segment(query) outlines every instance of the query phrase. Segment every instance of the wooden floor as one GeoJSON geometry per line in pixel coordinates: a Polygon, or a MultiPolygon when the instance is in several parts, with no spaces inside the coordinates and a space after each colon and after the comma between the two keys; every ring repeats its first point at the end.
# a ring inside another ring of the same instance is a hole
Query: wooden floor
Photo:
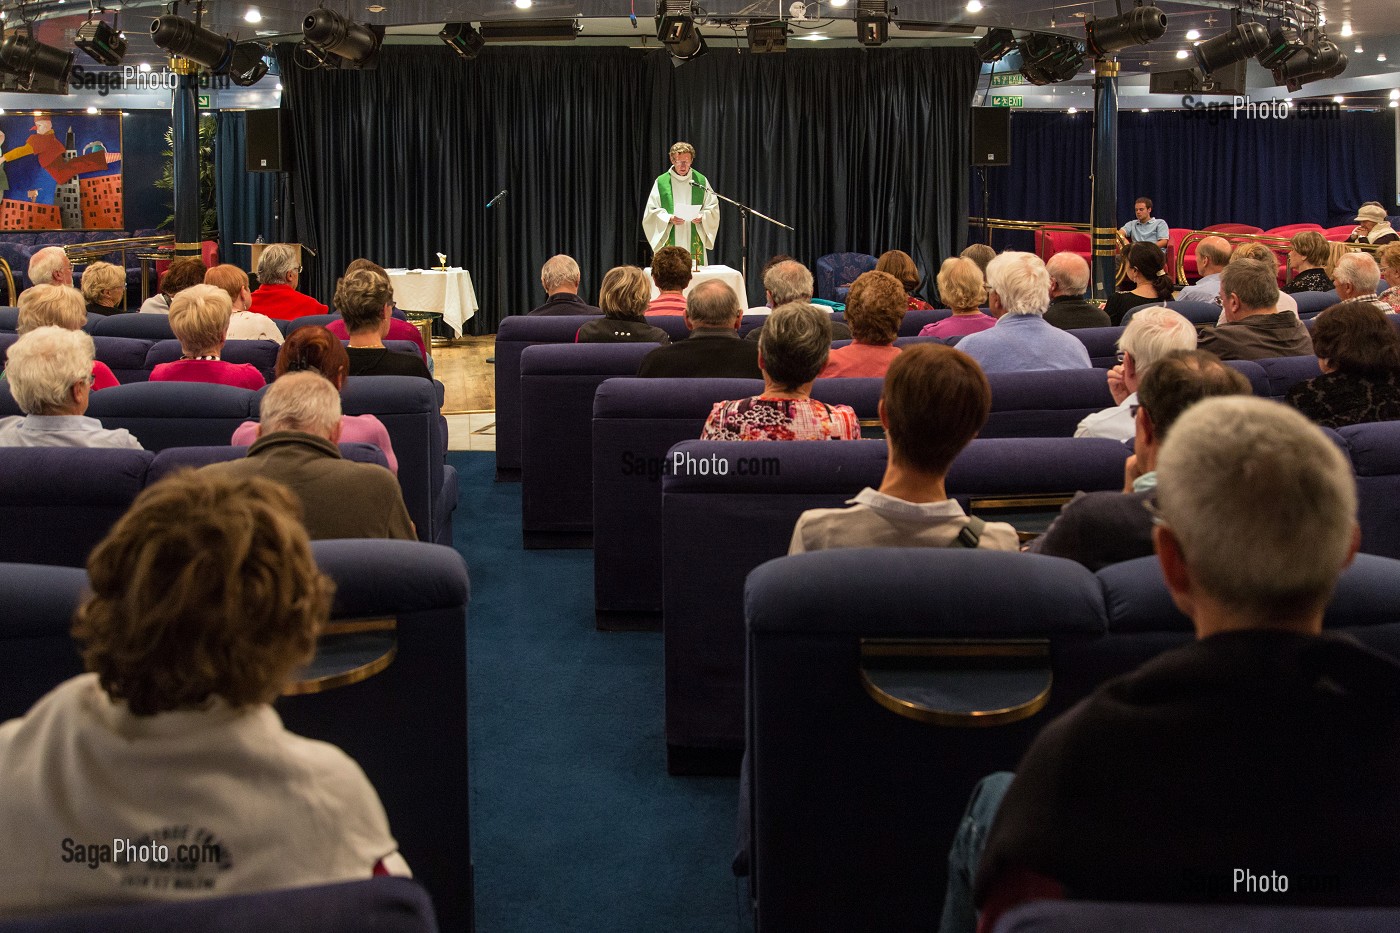
{"type": "Polygon", "coordinates": [[[495,410],[494,385],[494,365],[485,361],[494,354],[494,335],[481,336],[468,336],[456,339],[446,346],[435,345],[432,350],[435,378],[445,385],[444,414],[491,411],[495,410]]]}

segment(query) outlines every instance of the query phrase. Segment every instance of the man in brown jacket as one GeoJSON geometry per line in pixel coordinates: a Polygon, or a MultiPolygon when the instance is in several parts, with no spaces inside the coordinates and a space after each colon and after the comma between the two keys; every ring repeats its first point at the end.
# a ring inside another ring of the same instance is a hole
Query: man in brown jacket
{"type": "Polygon", "coordinates": [[[1254,360],[1264,358],[1311,355],[1313,351],[1310,335],[1294,311],[1277,311],[1279,292],[1276,282],[1277,268],[1259,261],[1238,259],[1227,266],[1221,277],[1220,293],[1225,323],[1203,327],[1198,338],[1198,349],[1209,351],[1226,360],[1254,360]]]}

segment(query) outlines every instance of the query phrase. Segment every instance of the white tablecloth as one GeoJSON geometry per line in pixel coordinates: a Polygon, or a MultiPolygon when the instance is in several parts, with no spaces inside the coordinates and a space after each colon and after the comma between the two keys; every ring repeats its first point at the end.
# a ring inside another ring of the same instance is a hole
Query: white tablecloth
{"type": "MultiPolygon", "coordinates": [[[[699,271],[693,273],[691,283],[683,292],[687,295],[697,285],[705,281],[716,279],[723,281],[734,291],[739,300],[741,307],[746,309],[750,307],[750,303],[745,293],[745,285],[741,271],[725,265],[712,265],[700,267],[699,271]]],[[[653,298],[660,294],[659,290],[653,281],[651,294],[653,298]]],[[[650,266],[644,270],[650,276],[650,266]]]]}
{"type": "Polygon", "coordinates": [[[461,335],[464,323],[472,317],[479,308],[469,271],[458,268],[449,268],[446,272],[434,270],[388,270],[393,290],[395,306],[405,311],[440,312],[444,322],[457,336],[461,335]]]}

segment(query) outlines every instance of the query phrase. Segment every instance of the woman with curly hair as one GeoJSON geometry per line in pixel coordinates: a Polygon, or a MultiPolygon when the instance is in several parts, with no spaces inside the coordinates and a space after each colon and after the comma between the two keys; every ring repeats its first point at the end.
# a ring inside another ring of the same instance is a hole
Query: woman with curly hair
{"type": "Polygon", "coordinates": [[[1319,314],[1314,322],[1312,341],[1322,375],[1293,386],[1287,396],[1288,403],[1322,426],[1335,429],[1353,424],[1400,419],[1400,336],[1391,325],[1387,314],[1374,304],[1360,301],[1348,301],[1331,306],[1319,314]]]}

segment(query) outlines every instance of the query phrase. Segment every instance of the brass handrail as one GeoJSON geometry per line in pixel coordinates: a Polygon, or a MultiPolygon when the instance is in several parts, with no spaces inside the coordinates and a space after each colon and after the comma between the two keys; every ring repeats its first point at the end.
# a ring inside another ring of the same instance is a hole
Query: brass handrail
{"type": "Polygon", "coordinates": [[[0,257],[0,268],[3,272],[8,292],[8,305],[13,306],[17,303],[17,293],[16,285],[11,267],[6,260],[0,257]]]}
{"type": "MultiPolygon", "coordinates": [[[[1188,245],[1193,245],[1206,238],[1218,236],[1233,242],[1246,241],[1263,243],[1275,252],[1289,249],[1292,237],[1275,234],[1255,234],[1200,230],[1191,230],[1177,245],[1176,285],[1182,287],[1187,285],[1184,261],[1188,245]]],[[[1370,243],[1347,243],[1343,241],[1329,241],[1333,248],[1330,264],[1334,266],[1341,253],[1353,251],[1375,252],[1382,248],[1370,243]]],[[[1327,269],[1329,277],[1332,270],[1327,269]]]]}

